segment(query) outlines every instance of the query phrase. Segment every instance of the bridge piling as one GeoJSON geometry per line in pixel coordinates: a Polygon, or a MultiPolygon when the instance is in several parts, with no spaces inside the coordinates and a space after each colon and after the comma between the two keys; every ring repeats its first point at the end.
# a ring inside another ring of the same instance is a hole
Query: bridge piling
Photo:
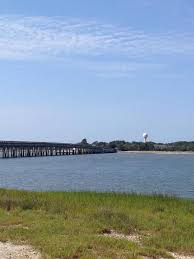
{"type": "Polygon", "coordinates": [[[111,148],[100,148],[95,146],[89,145],[74,144],[58,143],[36,142],[32,142],[12,141],[0,141],[0,158],[16,158],[33,157],[54,156],[60,156],[75,155],[94,154],[111,153],[115,153],[116,151],[115,149],[111,148]]]}

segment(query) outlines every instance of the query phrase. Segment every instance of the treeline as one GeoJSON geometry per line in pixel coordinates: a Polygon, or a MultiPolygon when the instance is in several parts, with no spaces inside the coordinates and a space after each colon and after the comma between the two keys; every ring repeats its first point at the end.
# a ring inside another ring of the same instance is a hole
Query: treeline
{"type": "Polygon", "coordinates": [[[181,141],[172,143],[158,143],[150,142],[146,143],[140,142],[133,142],[119,141],[105,142],[101,142],[95,141],[97,142],[92,143],[93,146],[111,148],[115,148],[121,151],[179,151],[183,152],[190,151],[194,151],[194,141],[192,142],[181,141]]]}

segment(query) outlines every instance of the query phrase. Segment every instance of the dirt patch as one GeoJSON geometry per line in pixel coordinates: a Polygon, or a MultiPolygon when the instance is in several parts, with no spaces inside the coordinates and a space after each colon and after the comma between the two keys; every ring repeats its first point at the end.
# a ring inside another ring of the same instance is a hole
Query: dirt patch
{"type": "Polygon", "coordinates": [[[110,231],[104,231],[102,235],[108,237],[119,239],[126,239],[126,240],[134,242],[140,244],[140,239],[142,238],[138,235],[133,234],[129,235],[122,234],[117,232],[113,230],[108,230],[110,231]]]}
{"type": "Polygon", "coordinates": [[[9,242],[0,242],[0,258],[3,259],[28,259],[42,259],[42,257],[40,253],[34,250],[31,246],[23,245],[16,245],[9,242]]]}
{"type": "Polygon", "coordinates": [[[174,253],[171,253],[172,256],[176,259],[194,259],[194,256],[188,256],[174,253]]]}

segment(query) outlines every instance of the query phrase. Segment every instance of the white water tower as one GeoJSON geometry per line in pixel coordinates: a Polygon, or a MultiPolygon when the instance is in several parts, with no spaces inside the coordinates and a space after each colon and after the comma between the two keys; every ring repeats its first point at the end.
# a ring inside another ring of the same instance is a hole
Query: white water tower
{"type": "Polygon", "coordinates": [[[144,143],[147,143],[148,138],[148,134],[147,133],[143,133],[144,143]]]}

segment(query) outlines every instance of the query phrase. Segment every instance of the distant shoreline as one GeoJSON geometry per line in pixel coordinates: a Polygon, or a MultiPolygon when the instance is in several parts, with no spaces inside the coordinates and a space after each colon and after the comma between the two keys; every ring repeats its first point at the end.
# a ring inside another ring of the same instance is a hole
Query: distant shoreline
{"type": "Polygon", "coordinates": [[[140,154],[156,154],[171,155],[194,155],[194,151],[120,151],[118,152],[125,153],[140,154]]]}

